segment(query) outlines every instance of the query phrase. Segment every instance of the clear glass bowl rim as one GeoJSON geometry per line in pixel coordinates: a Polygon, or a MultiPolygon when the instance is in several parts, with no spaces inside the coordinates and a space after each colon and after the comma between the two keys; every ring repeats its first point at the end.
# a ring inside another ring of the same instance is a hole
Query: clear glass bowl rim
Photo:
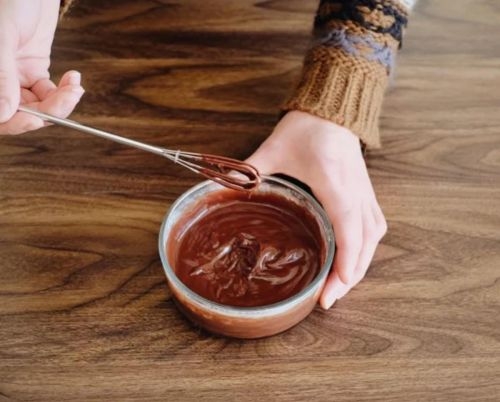
{"type": "Polygon", "coordinates": [[[323,227],[325,234],[326,257],[320,271],[313,280],[306,287],[296,294],[286,299],[269,305],[250,307],[241,307],[224,305],[205,298],[194,292],[181,281],[177,277],[167,258],[166,245],[168,239],[166,229],[173,211],[187,198],[207,186],[216,184],[209,180],[200,183],[190,188],[175,200],[165,215],[159,233],[159,252],[162,264],[164,270],[168,281],[173,283],[190,301],[196,304],[203,309],[212,311],[226,316],[237,317],[253,317],[272,316],[283,312],[299,304],[317,291],[316,287],[326,277],[330,270],[333,261],[335,250],[334,232],[329,219],[324,210],[314,197],[296,185],[286,180],[273,176],[262,175],[262,179],[266,182],[274,183],[296,191],[310,203],[317,214],[323,227]]]}

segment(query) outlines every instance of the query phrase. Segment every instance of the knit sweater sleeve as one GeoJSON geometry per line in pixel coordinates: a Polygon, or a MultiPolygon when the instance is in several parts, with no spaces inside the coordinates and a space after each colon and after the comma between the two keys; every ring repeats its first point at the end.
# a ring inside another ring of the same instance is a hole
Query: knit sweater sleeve
{"type": "Polygon", "coordinates": [[[348,128],[361,139],[366,146],[373,148],[381,146],[378,123],[384,93],[388,83],[388,78],[394,66],[395,55],[402,42],[403,31],[407,24],[408,14],[416,0],[321,0],[314,22],[313,37],[313,44],[305,56],[301,78],[294,91],[283,107],[284,111],[295,110],[304,111],[331,121],[348,128]]]}

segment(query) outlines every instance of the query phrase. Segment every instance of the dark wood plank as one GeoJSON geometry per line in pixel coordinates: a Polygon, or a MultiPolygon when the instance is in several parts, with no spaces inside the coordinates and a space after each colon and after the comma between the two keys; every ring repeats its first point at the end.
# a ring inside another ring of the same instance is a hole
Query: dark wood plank
{"type": "MultiPolygon", "coordinates": [[[[412,18],[394,83],[387,98],[382,119],[385,148],[369,155],[371,174],[390,226],[366,279],[327,313],[318,308],[302,324],[283,334],[254,342],[218,338],[192,327],[173,306],[156,250],[158,227],[171,202],[199,179],[159,158],[57,127],[21,136],[0,138],[0,401],[35,401],[330,400],[495,401],[500,393],[500,92],[500,8],[494,0],[421,0],[412,18]]],[[[53,53],[53,71],[56,77],[69,68],[81,69],[87,93],[73,118],[159,145],[245,157],[269,134],[276,120],[277,109],[298,74],[316,2],[295,0],[247,1],[90,1],[81,1],[58,30],[53,53]]]]}

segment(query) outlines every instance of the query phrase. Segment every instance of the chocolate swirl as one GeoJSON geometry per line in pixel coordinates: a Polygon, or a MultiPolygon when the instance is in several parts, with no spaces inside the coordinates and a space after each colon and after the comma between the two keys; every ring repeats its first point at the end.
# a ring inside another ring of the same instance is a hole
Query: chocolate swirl
{"type": "Polygon", "coordinates": [[[184,222],[184,226],[190,226],[181,235],[175,250],[174,267],[179,279],[197,293],[209,299],[223,304],[237,306],[257,306],[271,304],[287,298],[297,293],[310,283],[320,269],[321,249],[317,224],[309,213],[294,203],[280,196],[258,194],[248,195],[228,191],[201,207],[192,222],[184,222]]]}

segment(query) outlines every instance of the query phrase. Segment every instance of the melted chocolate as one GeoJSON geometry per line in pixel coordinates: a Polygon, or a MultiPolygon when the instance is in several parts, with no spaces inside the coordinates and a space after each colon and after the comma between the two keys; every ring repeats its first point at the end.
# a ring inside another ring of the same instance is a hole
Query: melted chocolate
{"type": "Polygon", "coordinates": [[[317,224],[308,211],[279,195],[256,193],[248,193],[224,190],[213,194],[203,201],[174,228],[175,241],[169,243],[169,257],[177,275],[184,284],[203,297],[222,304],[236,306],[258,306],[271,304],[285,299],[297,293],[309,284],[319,271],[322,257],[321,238],[317,224]]]}

